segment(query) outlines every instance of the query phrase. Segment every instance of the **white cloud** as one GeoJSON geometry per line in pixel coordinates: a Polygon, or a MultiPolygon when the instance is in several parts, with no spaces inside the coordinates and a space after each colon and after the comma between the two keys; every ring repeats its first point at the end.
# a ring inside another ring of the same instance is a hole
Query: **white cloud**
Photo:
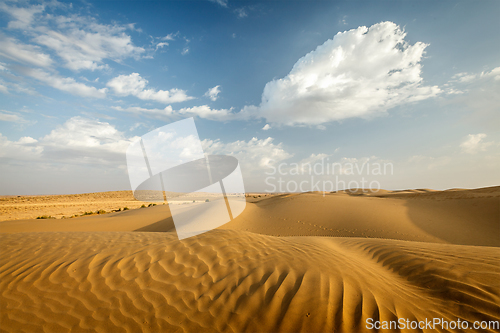
{"type": "Polygon", "coordinates": [[[461,73],[454,75],[450,81],[445,85],[447,94],[451,97],[451,102],[455,104],[458,108],[464,108],[473,111],[465,120],[468,124],[478,125],[486,130],[497,130],[500,126],[500,66],[488,71],[484,71],[480,73],[461,73]]]}
{"type": "Polygon", "coordinates": [[[181,52],[182,55],[184,55],[188,54],[190,50],[189,47],[185,47],[181,52]]]}
{"type": "Polygon", "coordinates": [[[98,148],[110,152],[125,151],[131,141],[125,138],[124,134],[120,132],[113,126],[106,122],[101,122],[97,120],[77,116],[71,118],[63,124],[59,126],[40,140],[45,146],[62,147],[67,147],[98,148]]]}
{"type": "Polygon", "coordinates": [[[235,9],[235,13],[237,14],[239,18],[243,18],[248,16],[248,15],[244,7],[240,8],[235,9]]]}
{"type": "Polygon", "coordinates": [[[146,50],[141,47],[134,46],[129,35],[124,32],[125,28],[118,26],[110,26],[93,23],[89,25],[78,27],[73,27],[64,31],[47,31],[34,39],[36,42],[53,50],[62,58],[67,68],[76,71],[83,69],[93,70],[106,68],[103,59],[109,59],[118,62],[128,57],[137,57],[146,50]]]}
{"type": "Polygon", "coordinates": [[[465,72],[459,73],[454,75],[450,81],[452,83],[456,82],[457,83],[469,83],[482,79],[486,79],[491,78],[496,81],[500,81],[500,67],[497,67],[490,71],[484,71],[480,73],[469,73],[465,72]]]}
{"type": "Polygon", "coordinates": [[[16,141],[10,141],[5,137],[0,134],[0,157],[12,160],[26,160],[52,162],[71,161],[81,164],[111,164],[122,160],[128,145],[138,137],[128,138],[113,126],[106,122],[101,122],[97,120],[76,116],[68,120],[45,136],[37,140],[30,137],[24,137],[16,141]]]}
{"type": "Polygon", "coordinates": [[[170,103],[181,102],[193,99],[193,97],[188,96],[184,90],[176,89],[175,88],[168,91],[162,90],[146,89],[148,81],[140,76],[138,73],[133,73],[129,75],[121,75],[110,80],[106,85],[112,89],[113,89],[114,93],[120,96],[127,96],[131,95],[139,98],[143,100],[151,100],[164,103],[170,103]]]}
{"type": "Polygon", "coordinates": [[[0,113],[0,121],[10,122],[21,123],[25,123],[28,121],[19,114],[17,113],[4,110],[1,110],[0,113]]]}
{"type": "Polygon", "coordinates": [[[171,33],[165,36],[160,38],[162,40],[167,40],[171,41],[175,40],[176,37],[179,36],[180,32],[179,31],[175,33],[171,33]]]}
{"type": "Polygon", "coordinates": [[[240,140],[228,143],[224,143],[219,140],[202,140],[202,146],[206,154],[223,154],[236,157],[244,170],[251,173],[253,171],[261,171],[265,168],[278,163],[293,156],[294,155],[285,151],[282,143],[275,144],[273,143],[274,139],[270,137],[266,139],[257,139],[255,137],[248,141],[240,140]]]}
{"type": "Polygon", "coordinates": [[[470,82],[476,79],[477,77],[478,76],[474,74],[470,74],[463,72],[464,73],[459,73],[454,75],[452,78],[452,82],[458,82],[463,83],[470,82]]]}
{"type": "Polygon", "coordinates": [[[17,81],[21,82],[21,84],[8,81],[4,81],[0,79],[0,91],[4,92],[5,93],[18,92],[27,94],[35,96],[39,96],[39,94],[34,90],[30,88],[26,85],[26,82],[24,82],[17,77],[13,75],[11,76],[11,80],[12,78],[17,81]]]}
{"type": "Polygon", "coordinates": [[[170,105],[162,109],[155,108],[149,109],[135,106],[133,107],[122,108],[121,106],[115,106],[111,108],[114,109],[118,111],[128,112],[138,114],[144,114],[167,120],[170,119],[173,114],[173,110],[171,106],[170,105]]]}
{"type": "Polygon", "coordinates": [[[31,160],[38,159],[43,150],[43,147],[36,146],[37,140],[30,137],[23,137],[16,141],[10,141],[4,136],[0,132],[0,158],[5,158],[19,160],[31,160]]]}
{"type": "MultiPolygon", "coordinates": [[[[129,35],[124,32],[129,29],[135,29],[130,25],[121,25],[117,24],[107,25],[97,23],[94,18],[75,15],[68,16],[56,15],[36,15],[44,12],[46,6],[38,5],[24,7],[10,6],[3,4],[0,8],[16,20],[8,22],[8,27],[12,29],[19,29],[32,38],[32,41],[53,51],[62,59],[65,67],[75,71],[83,69],[91,70],[107,68],[104,60],[108,59],[119,62],[126,58],[133,57],[137,58],[145,52],[144,48],[135,46],[129,35]]],[[[44,53],[40,53],[38,58],[43,57],[44,53]]],[[[47,62],[47,59],[38,59],[47,62]]]]}
{"type": "Polygon", "coordinates": [[[406,33],[392,22],[382,22],[369,27],[363,27],[340,33],[297,61],[287,76],[267,83],[264,89],[260,106],[247,106],[242,111],[242,115],[253,117],[263,117],[271,123],[290,125],[316,125],[332,121],[355,117],[366,118],[384,114],[388,110],[396,106],[433,97],[441,92],[437,86],[424,86],[422,83],[420,62],[427,44],[420,42],[410,45],[405,41],[406,33]]]}
{"type": "Polygon", "coordinates": [[[37,46],[29,45],[24,44],[18,41],[13,38],[6,37],[0,33],[0,56],[14,61],[33,65],[41,67],[46,67],[51,66],[53,62],[50,56],[42,52],[41,48],[37,46]]]}
{"type": "Polygon", "coordinates": [[[183,108],[178,111],[181,114],[191,116],[197,116],[206,119],[223,121],[232,119],[234,114],[231,113],[232,109],[212,109],[206,105],[196,106],[189,108],[183,108]]]}
{"type": "Polygon", "coordinates": [[[267,124],[261,129],[263,130],[267,130],[271,129],[271,126],[268,124],[267,124]]]}
{"type": "Polygon", "coordinates": [[[220,89],[220,85],[218,85],[214,87],[207,90],[207,91],[204,95],[204,96],[209,98],[213,101],[216,101],[218,98],[219,93],[221,92],[220,89]]]}
{"type": "Polygon", "coordinates": [[[484,142],[483,140],[487,135],[483,133],[478,133],[480,134],[469,134],[465,140],[460,144],[460,146],[465,153],[474,154],[480,151],[485,151],[489,146],[493,144],[493,142],[484,142]]]}
{"type": "Polygon", "coordinates": [[[42,13],[45,9],[45,5],[34,5],[28,8],[12,7],[9,6],[4,3],[0,3],[0,10],[6,12],[12,16],[15,20],[9,22],[7,26],[11,29],[25,29],[30,27],[34,19],[34,15],[42,13]]]}
{"type": "Polygon", "coordinates": [[[156,43],[156,47],[155,51],[156,51],[160,48],[162,48],[169,45],[169,43],[165,42],[161,42],[157,44],[156,43]]]}
{"type": "Polygon", "coordinates": [[[223,7],[228,7],[227,2],[228,4],[228,0],[208,0],[210,1],[218,4],[223,7]]]}
{"type": "Polygon", "coordinates": [[[141,127],[146,127],[148,126],[144,123],[138,122],[136,123],[130,127],[129,131],[133,131],[141,127]]]}
{"type": "Polygon", "coordinates": [[[232,113],[232,109],[211,109],[209,106],[205,105],[183,108],[175,110],[169,105],[163,109],[155,108],[150,109],[139,107],[133,107],[123,108],[119,106],[111,107],[115,110],[147,115],[164,120],[170,120],[174,117],[185,116],[193,116],[205,119],[221,121],[230,120],[234,118],[234,113],[232,113]]]}
{"type": "Polygon", "coordinates": [[[45,83],[50,86],[59,90],[67,92],[71,94],[80,96],[85,97],[102,98],[106,97],[107,88],[98,89],[94,87],[85,85],[85,84],[77,82],[72,78],[67,77],[63,77],[38,69],[23,68],[19,70],[24,74],[45,83]]]}

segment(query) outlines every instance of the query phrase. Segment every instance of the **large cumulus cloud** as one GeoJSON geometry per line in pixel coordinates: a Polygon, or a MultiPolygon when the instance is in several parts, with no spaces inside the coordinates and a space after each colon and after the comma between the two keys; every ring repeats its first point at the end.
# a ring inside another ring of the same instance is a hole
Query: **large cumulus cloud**
{"type": "Polygon", "coordinates": [[[354,117],[366,118],[383,114],[389,109],[399,105],[429,98],[438,94],[441,90],[436,86],[425,86],[422,81],[421,72],[422,67],[421,62],[427,44],[420,42],[411,45],[405,40],[406,34],[399,26],[391,22],[381,22],[368,28],[364,26],[345,32],[339,32],[334,38],[329,40],[298,60],[286,77],[268,82],[263,91],[261,104],[257,106],[246,106],[241,113],[255,117],[263,117],[270,123],[290,125],[314,125],[354,117]]]}

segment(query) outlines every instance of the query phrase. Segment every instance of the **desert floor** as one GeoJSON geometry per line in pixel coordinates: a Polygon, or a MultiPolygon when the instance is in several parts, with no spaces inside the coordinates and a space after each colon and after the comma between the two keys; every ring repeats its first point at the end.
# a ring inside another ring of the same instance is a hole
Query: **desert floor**
{"type": "MultiPolygon", "coordinates": [[[[385,191],[374,193],[353,192],[285,194],[274,195],[254,194],[248,196],[246,210],[232,221],[213,231],[178,241],[168,204],[139,208],[144,203],[135,200],[130,192],[113,192],[60,196],[1,197],[0,205],[0,331],[13,332],[375,332],[367,322],[444,320],[449,322],[468,321],[468,330],[441,327],[417,329],[408,328],[379,330],[385,332],[499,332],[500,328],[473,329],[473,322],[494,323],[500,321],[500,186],[480,189],[436,191],[429,190],[385,191]],[[104,210],[108,212],[125,207],[131,209],[98,215],[69,218],[90,211],[104,210]],[[57,217],[53,219],[34,219],[43,215],[57,217]]],[[[197,203],[205,198],[192,198],[197,203]]]]}

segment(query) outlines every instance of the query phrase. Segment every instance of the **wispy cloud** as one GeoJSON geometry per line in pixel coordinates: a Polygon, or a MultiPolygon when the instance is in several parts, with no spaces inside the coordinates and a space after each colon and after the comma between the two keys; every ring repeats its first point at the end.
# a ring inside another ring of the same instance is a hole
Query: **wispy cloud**
{"type": "Polygon", "coordinates": [[[481,151],[485,151],[487,148],[493,144],[493,142],[484,142],[483,139],[485,139],[487,135],[483,133],[478,133],[480,134],[469,134],[465,140],[460,144],[460,148],[461,147],[463,152],[471,154],[475,154],[481,151]]]}
{"type": "Polygon", "coordinates": [[[178,110],[174,110],[170,105],[162,109],[158,108],[153,108],[131,107],[123,108],[119,106],[111,107],[118,111],[128,112],[152,117],[164,120],[170,120],[183,117],[197,117],[210,120],[221,121],[226,121],[235,119],[235,115],[232,111],[232,109],[213,109],[206,105],[182,108],[178,110]]]}
{"type": "MultiPolygon", "coordinates": [[[[48,6],[42,5],[34,5],[25,7],[9,6],[3,3],[0,8],[14,19],[7,24],[10,29],[19,29],[35,43],[52,51],[62,60],[64,66],[74,71],[103,69],[107,67],[104,61],[109,59],[118,62],[130,57],[138,58],[146,50],[141,47],[135,46],[126,31],[131,29],[130,25],[111,24],[111,25],[100,24],[92,17],[85,17],[74,14],[69,16],[57,15],[41,15],[48,6]]],[[[11,41],[9,47],[13,47],[17,44],[11,41]]],[[[38,52],[41,56],[43,61],[43,53],[38,52]]],[[[24,52],[30,51],[25,47],[24,52]]]]}
{"type": "Polygon", "coordinates": [[[217,3],[219,5],[226,8],[228,7],[228,0],[208,0],[211,2],[217,3]]]}
{"type": "Polygon", "coordinates": [[[17,141],[10,141],[5,137],[0,134],[0,157],[7,158],[11,160],[51,161],[56,162],[74,162],[88,164],[113,164],[122,159],[125,152],[128,146],[136,137],[128,138],[111,124],[94,119],[77,116],[71,118],[53,130],[47,135],[37,139],[30,137],[24,137],[17,141]]]}
{"type": "Polygon", "coordinates": [[[243,18],[248,16],[247,12],[245,8],[246,7],[243,7],[235,9],[235,12],[239,18],[243,18]]]}
{"type": "Polygon", "coordinates": [[[4,110],[0,110],[0,121],[9,122],[20,123],[24,123],[28,122],[23,116],[18,113],[4,110]]]}
{"type": "Polygon", "coordinates": [[[216,101],[218,98],[219,93],[221,92],[220,87],[220,85],[218,85],[214,87],[207,90],[207,91],[204,95],[204,96],[209,98],[213,101],[216,101]]]}
{"type": "Polygon", "coordinates": [[[102,98],[106,97],[107,88],[98,89],[92,86],[85,85],[84,83],[77,82],[76,80],[70,77],[63,77],[56,74],[39,69],[35,69],[29,68],[24,67],[17,70],[27,76],[37,79],[39,81],[59,90],[75,95],[85,97],[102,98]]]}
{"type": "Polygon", "coordinates": [[[114,78],[107,83],[107,87],[111,88],[116,95],[121,96],[127,96],[131,95],[143,100],[150,100],[165,103],[173,103],[186,101],[194,98],[187,95],[185,91],[180,89],[160,90],[151,89],[146,87],[148,84],[148,80],[144,79],[137,73],[133,73],[129,75],[121,75],[114,78]]]}
{"type": "Polygon", "coordinates": [[[13,38],[7,37],[0,33],[0,56],[16,62],[42,67],[48,67],[52,65],[53,61],[49,55],[44,53],[39,46],[33,45],[24,44],[17,40],[13,38]]]}
{"type": "Polygon", "coordinates": [[[33,5],[29,7],[23,7],[9,6],[5,3],[3,1],[0,5],[0,10],[1,10],[9,14],[14,19],[8,23],[7,27],[11,29],[23,29],[30,28],[35,18],[35,15],[42,13],[45,9],[45,5],[42,4],[38,5],[33,5]]]}
{"type": "Polygon", "coordinates": [[[225,143],[219,140],[203,140],[202,144],[204,151],[208,154],[223,154],[236,157],[241,164],[243,169],[248,173],[257,172],[261,173],[263,170],[271,165],[275,165],[282,161],[294,156],[285,150],[282,143],[274,143],[274,138],[270,137],[263,139],[258,139],[254,137],[250,141],[241,140],[225,143]]]}
{"type": "Polygon", "coordinates": [[[486,130],[497,130],[500,126],[500,66],[491,70],[478,73],[461,73],[454,75],[450,81],[443,86],[444,91],[448,94],[450,103],[455,104],[457,108],[465,108],[473,112],[466,121],[480,126],[486,130]]]}

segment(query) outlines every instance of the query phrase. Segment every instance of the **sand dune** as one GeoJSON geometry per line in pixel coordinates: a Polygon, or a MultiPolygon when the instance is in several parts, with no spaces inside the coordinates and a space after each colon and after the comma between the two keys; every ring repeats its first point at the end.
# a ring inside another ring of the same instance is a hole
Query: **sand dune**
{"type": "Polygon", "coordinates": [[[49,331],[86,330],[109,331],[173,331],[206,332],[210,331],[239,332],[244,331],[261,332],[296,331],[323,332],[337,330],[347,332],[365,331],[366,318],[377,318],[381,320],[439,318],[452,319],[459,317],[465,320],[500,320],[499,252],[497,248],[443,245],[371,239],[302,237],[280,238],[239,231],[218,230],[181,242],[171,233],[27,233],[21,238],[14,234],[1,236],[3,251],[1,258],[2,327],[13,331],[20,328],[35,331],[42,327],[49,331]]]}
{"type": "Polygon", "coordinates": [[[330,236],[379,238],[470,245],[500,246],[500,186],[486,189],[468,190],[454,192],[442,191],[421,193],[409,192],[404,194],[400,192],[360,195],[350,195],[345,193],[325,194],[313,193],[287,194],[262,200],[252,205],[247,205],[246,211],[233,221],[221,227],[226,229],[245,230],[257,233],[278,236],[330,236]]]}
{"type": "MultiPolygon", "coordinates": [[[[474,190],[438,191],[423,190],[374,193],[306,193],[251,198],[244,213],[219,229],[181,241],[177,239],[167,205],[74,219],[8,221],[0,222],[0,330],[8,332],[84,332],[373,332],[366,324],[369,319],[383,321],[441,319],[448,321],[467,320],[470,326],[465,330],[442,329],[441,332],[476,331],[471,326],[474,321],[500,321],[500,187],[474,190]]],[[[497,327],[482,331],[499,332],[497,327]]],[[[400,329],[405,333],[416,330],[400,329]]]]}

